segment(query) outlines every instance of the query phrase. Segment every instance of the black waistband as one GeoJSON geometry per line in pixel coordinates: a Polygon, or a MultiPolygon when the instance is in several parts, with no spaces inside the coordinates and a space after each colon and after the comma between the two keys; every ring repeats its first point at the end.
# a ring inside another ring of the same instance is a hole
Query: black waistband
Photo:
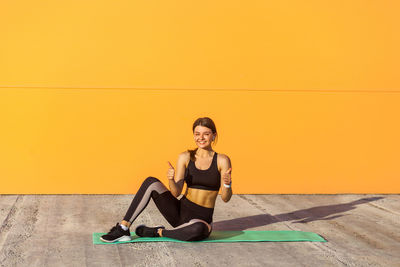
{"type": "Polygon", "coordinates": [[[205,221],[210,224],[212,223],[212,219],[214,210],[214,208],[209,208],[201,206],[193,202],[186,198],[186,196],[181,197],[181,202],[182,208],[181,206],[182,223],[190,221],[190,219],[195,219],[193,218],[201,219],[205,221]]]}

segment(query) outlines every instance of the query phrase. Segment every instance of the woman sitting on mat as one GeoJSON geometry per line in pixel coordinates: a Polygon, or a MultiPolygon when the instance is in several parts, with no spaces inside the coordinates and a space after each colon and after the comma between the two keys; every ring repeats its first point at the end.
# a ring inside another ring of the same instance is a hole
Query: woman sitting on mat
{"type": "Polygon", "coordinates": [[[218,154],[212,149],[211,145],[218,136],[214,122],[208,117],[196,119],[193,125],[194,140],[197,146],[195,150],[188,150],[180,154],[178,158],[176,176],[174,167],[168,161],[169,167],[167,174],[170,191],[156,177],[149,177],[145,179],[134,198],[123,220],[111,229],[109,233],[99,238],[105,242],[127,241],[131,240],[129,227],[148,204],[151,198],[167,221],[172,225],[173,229],[167,230],[164,226],[150,227],[143,225],[138,226],[135,231],[136,235],[143,237],[158,237],[163,236],[185,241],[195,241],[207,238],[210,234],[212,229],[211,224],[215,203],[222,180],[223,185],[221,195],[223,201],[228,202],[232,196],[231,179],[231,163],[229,157],[223,154],[218,154]],[[187,189],[181,199],[177,199],[183,190],[184,181],[187,185],[187,189]]]}

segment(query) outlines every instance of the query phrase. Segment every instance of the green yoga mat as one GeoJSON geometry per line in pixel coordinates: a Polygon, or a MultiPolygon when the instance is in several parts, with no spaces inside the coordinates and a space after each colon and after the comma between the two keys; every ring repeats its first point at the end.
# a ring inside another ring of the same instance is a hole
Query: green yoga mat
{"type": "Polygon", "coordinates": [[[136,236],[134,232],[131,233],[132,237],[132,241],[127,241],[110,243],[102,242],[99,237],[106,233],[93,233],[93,244],[114,244],[119,243],[142,242],[180,242],[184,243],[205,242],[263,242],[267,241],[271,242],[286,241],[292,241],[290,242],[299,241],[326,242],[327,241],[316,233],[299,231],[213,231],[210,236],[206,239],[199,241],[182,241],[165,237],[157,237],[153,238],[145,237],[140,237],[136,236]]]}

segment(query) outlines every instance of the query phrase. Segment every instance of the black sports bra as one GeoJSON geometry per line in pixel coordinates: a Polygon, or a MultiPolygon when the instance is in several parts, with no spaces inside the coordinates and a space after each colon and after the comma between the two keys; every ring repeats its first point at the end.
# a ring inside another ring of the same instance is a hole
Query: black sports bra
{"type": "Polygon", "coordinates": [[[215,191],[219,191],[221,183],[221,178],[219,170],[218,172],[217,159],[217,154],[215,151],[211,165],[208,170],[203,170],[197,169],[194,162],[190,159],[188,166],[185,171],[185,175],[184,180],[187,184],[187,187],[190,188],[202,189],[215,191]]]}

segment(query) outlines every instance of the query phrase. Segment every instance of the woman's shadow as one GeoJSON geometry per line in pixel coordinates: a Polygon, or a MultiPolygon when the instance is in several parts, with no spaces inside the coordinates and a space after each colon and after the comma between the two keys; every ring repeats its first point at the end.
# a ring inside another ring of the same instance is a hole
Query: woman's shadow
{"type": "Polygon", "coordinates": [[[328,220],[344,216],[344,215],[340,213],[355,209],[357,205],[363,204],[381,199],[384,197],[372,197],[370,198],[364,198],[347,203],[314,207],[306,209],[299,210],[292,212],[274,215],[266,214],[262,214],[244,217],[221,221],[215,222],[211,225],[213,230],[222,231],[240,231],[256,227],[263,226],[277,222],[290,221],[294,221],[294,223],[306,223],[318,220],[328,220]]]}

